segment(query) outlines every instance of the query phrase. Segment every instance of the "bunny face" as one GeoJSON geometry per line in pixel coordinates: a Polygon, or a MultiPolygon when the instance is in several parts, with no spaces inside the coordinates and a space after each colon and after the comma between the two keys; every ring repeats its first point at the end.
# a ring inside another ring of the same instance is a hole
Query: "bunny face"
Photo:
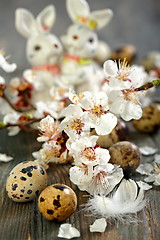
{"type": "Polygon", "coordinates": [[[61,38],[61,40],[68,54],[77,56],[81,58],[91,58],[95,56],[97,49],[98,45],[98,41],[97,34],[83,26],[81,25],[75,24],[71,26],[70,26],[68,30],[66,35],[61,38]]]}
{"type": "Polygon", "coordinates": [[[60,42],[56,36],[50,33],[49,33],[54,24],[56,16],[55,10],[54,6],[50,5],[51,6],[48,6],[39,13],[36,19],[34,17],[28,10],[24,9],[17,9],[16,12],[15,24],[17,29],[19,33],[28,39],[26,48],[27,58],[30,64],[34,67],[41,66],[47,64],[55,64],[59,63],[60,57],[62,53],[62,46],[60,42]]]}
{"type": "Polygon", "coordinates": [[[99,11],[90,12],[90,9],[88,4],[87,1],[83,0],[66,0],[66,5],[68,13],[70,17],[74,24],[74,25],[70,26],[68,30],[66,35],[61,38],[63,44],[68,54],[75,55],[82,58],[91,58],[95,57],[97,52],[98,46],[98,39],[97,34],[93,31],[99,29],[100,29],[107,25],[110,20],[111,19],[113,14],[112,10],[108,9],[99,10],[99,11]]]}
{"type": "Polygon", "coordinates": [[[47,34],[45,35],[40,35],[34,36],[28,40],[27,45],[26,52],[28,61],[33,67],[48,64],[56,64],[59,62],[61,54],[62,54],[62,46],[60,42],[57,37],[51,34],[47,34]]]}

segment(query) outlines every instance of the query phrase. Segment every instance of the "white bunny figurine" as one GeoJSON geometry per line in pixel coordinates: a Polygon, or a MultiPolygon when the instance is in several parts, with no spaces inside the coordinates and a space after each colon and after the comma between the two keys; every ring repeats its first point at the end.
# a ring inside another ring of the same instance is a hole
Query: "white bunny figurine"
{"type": "Polygon", "coordinates": [[[49,89],[53,86],[59,86],[60,80],[59,82],[60,67],[59,63],[62,55],[63,50],[62,45],[56,36],[50,33],[50,31],[54,24],[56,18],[56,14],[54,6],[50,5],[41,11],[35,20],[34,16],[27,10],[22,8],[16,9],[15,22],[16,28],[20,34],[24,36],[27,40],[26,52],[27,58],[33,69],[26,70],[23,75],[24,79],[30,83],[31,83],[34,89],[32,99],[31,99],[33,103],[38,102],[36,101],[42,100],[46,101],[50,99],[49,89]]]}
{"type": "Polygon", "coordinates": [[[70,17],[74,24],[69,27],[66,35],[62,36],[61,40],[63,44],[66,51],[63,62],[62,67],[62,82],[71,87],[75,85],[77,92],[85,90],[96,90],[96,89],[100,83],[104,76],[102,72],[99,67],[92,59],[98,55],[99,43],[97,35],[94,31],[102,28],[107,25],[111,18],[113,14],[112,10],[107,9],[91,12],[88,3],[84,0],[66,0],[67,8],[68,13],[70,17]],[[96,80],[98,81],[96,84],[96,80]]]}

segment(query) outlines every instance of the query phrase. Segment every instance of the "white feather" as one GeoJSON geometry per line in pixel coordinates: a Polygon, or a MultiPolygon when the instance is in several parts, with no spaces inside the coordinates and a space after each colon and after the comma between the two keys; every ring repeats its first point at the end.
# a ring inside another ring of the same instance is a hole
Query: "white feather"
{"type": "Polygon", "coordinates": [[[131,222],[135,221],[135,214],[144,208],[146,201],[145,203],[144,196],[144,192],[142,188],[138,193],[138,187],[136,183],[132,180],[127,180],[123,179],[117,190],[115,191],[111,197],[102,196],[96,195],[87,202],[86,209],[92,212],[91,213],[91,214],[96,215],[103,217],[107,219],[113,219],[118,220],[124,222],[124,221],[131,222]]]}

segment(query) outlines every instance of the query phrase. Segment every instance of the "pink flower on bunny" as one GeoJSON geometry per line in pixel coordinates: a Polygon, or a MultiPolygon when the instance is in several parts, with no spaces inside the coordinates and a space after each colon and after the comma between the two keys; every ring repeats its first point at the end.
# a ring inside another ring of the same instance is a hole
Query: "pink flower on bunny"
{"type": "Polygon", "coordinates": [[[110,56],[110,50],[108,46],[102,42],[99,41],[97,35],[95,31],[104,27],[108,24],[113,14],[111,9],[107,9],[91,12],[88,3],[84,0],[66,0],[67,8],[68,13],[73,23],[68,29],[66,35],[62,36],[61,40],[63,44],[64,48],[66,52],[64,56],[64,60],[62,65],[62,69],[61,81],[65,84],[70,87],[75,87],[77,92],[89,90],[92,91],[99,90],[100,82],[104,79],[104,75],[103,70],[93,59],[99,56],[105,60],[110,56]]]}

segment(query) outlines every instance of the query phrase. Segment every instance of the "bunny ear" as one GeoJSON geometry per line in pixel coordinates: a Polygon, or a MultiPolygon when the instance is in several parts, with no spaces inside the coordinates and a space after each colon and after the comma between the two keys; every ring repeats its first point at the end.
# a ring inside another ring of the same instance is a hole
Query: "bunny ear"
{"type": "Polygon", "coordinates": [[[88,3],[84,0],[67,0],[66,4],[68,13],[73,22],[77,22],[77,18],[81,16],[84,17],[88,17],[88,16],[90,13],[90,9],[88,3]]]}
{"type": "Polygon", "coordinates": [[[38,24],[38,26],[42,32],[46,32],[50,31],[54,24],[56,17],[56,13],[55,9],[53,5],[49,5],[40,12],[37,17],[36,20],[38,24]]]}
{"type": "Polygon", "coordinates": [[[36,32],[36,24],[34,18],[34,17],[28,10],[21,8],[20,8],[16,10],[15,15],[15,25],[18,32],[25,37],[28,38],[36,32]]]}
{"type": "Polygon", "coordinates": [[[113,11],[110,9],[105,9],[103,10],[95,11],[90,14],[90,18],[94,20],[95,20],[96,24],[96,29],[100,29],[107,25],[111,19],[113,15],[113,11]]]}

